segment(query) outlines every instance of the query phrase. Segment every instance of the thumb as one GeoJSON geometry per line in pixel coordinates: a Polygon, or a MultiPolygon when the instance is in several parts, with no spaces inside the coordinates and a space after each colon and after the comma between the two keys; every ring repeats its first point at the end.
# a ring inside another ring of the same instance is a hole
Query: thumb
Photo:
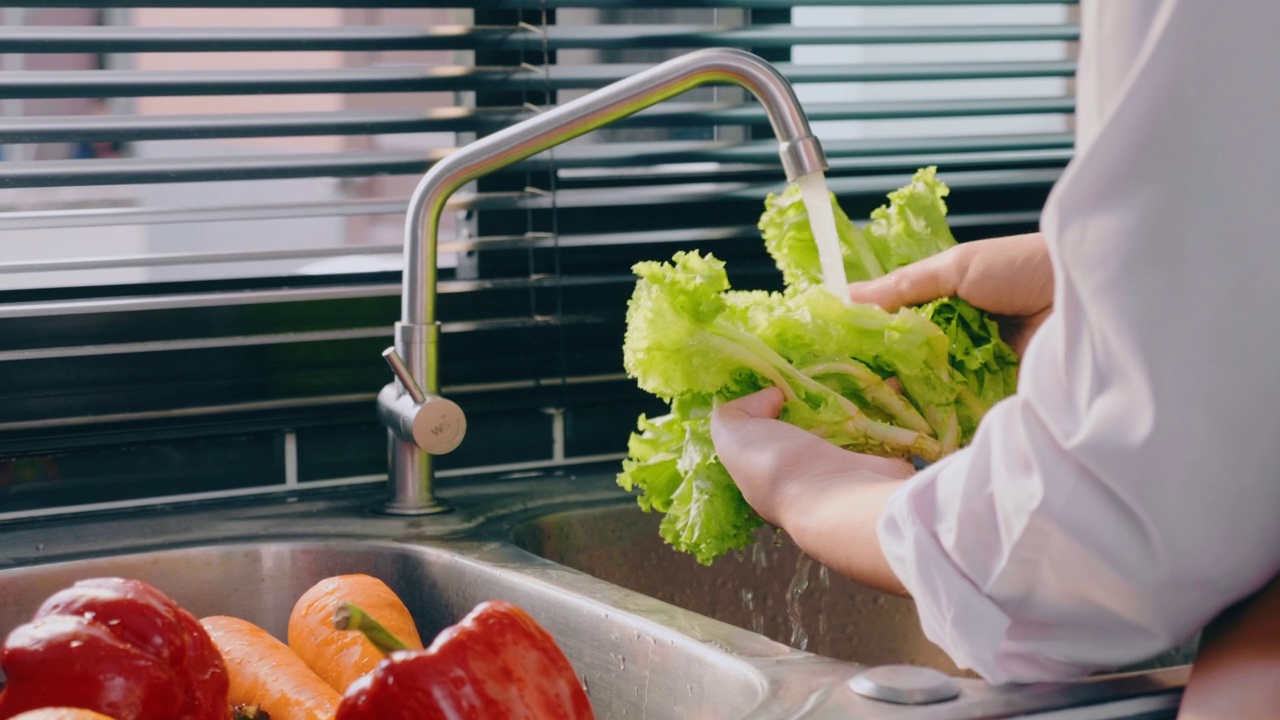
{"type": "Polygon", "coordinates": [[[890,312],[905,306],[919,305],[943,297],[956,295],[960,276],[956,269],[956,256],[952,249],[897,269],[879,278],[851,284],[849,288],[849,297],[853,302],[875,304],[890,312]]]}
{"type": "Polygon", "coordinates": [[[770,387],[752,394],[728,402],[721,405],[716,409],[716,413],[721,420],[731,422],[754,418],[763,418],[772,419],[776,418],[780,412],[785,400],[782,392],[776,387],[770,387]]]}

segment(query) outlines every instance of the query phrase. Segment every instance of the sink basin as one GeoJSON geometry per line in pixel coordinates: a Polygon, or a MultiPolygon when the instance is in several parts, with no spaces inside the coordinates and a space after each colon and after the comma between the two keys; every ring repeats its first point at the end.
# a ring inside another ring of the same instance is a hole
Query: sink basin
{"type": "MultiPolygon", "coordinates": [[[[908,664],[929,667],[956,677],[976,677],[971,673],[959,670],[946,654],[923,635],[914,604],[910,600],[888,596],[828,571],[805,556],[789,537],[766,527],[759,530],[754,544],[740,553],[726,555],[704,568],[689,555],[674,551],[659,537],[660,514],[641,512],[629,498],[592,507],[551,514],[513,528],[513,542],[535,554],[643,594],[765,636],[776,641],[826,657],[867,665],[908,664]]],[[[1197,646],[1194,640],[1147,662],[1123,669],[1127,672],[1190,664],[1197,646]]]]}
{"type": "Polygon", "coordinates": [[[0,528],[0,634],[27,620],[45,597],[81,578],[108,575],[135,577],[156,585],[197,615],[230,614],[250,620],[282,639],[296,597],[325,576],[359,572],[382,578],[403,598],[427,639],[486,599],[505,599],[522,607],[553,634],[584,681],[598,718],[769,720],[795,719],[966,720],[1018,717],[1064,708],[1115,706],[1115,712],[1090,711],[1089,718],[1171,718],[1187,674],[1185,667],[1094,679],[1072,686],[995,687],[962,675],[959,699],[920,708],[879,702],[854,694],[848,681],[868,666],[906,662],[958,674],[944,655],[921,635],[912,603],[885,597],[807,563],[790,540],[763,530],[755,546],[705,568],[661,543],[657,516],[642,513],[613,483],[613,466],[596,471],[461,478],[440,487],[453,512],[424,518],[391,517],[367,512],[382,497],[381,487],[291,493],[281,496],[9,523],[0,528]]]}
{"type": "Polygon", "coordinates": [[[653,718],[744,717],[761,701],[766,687],[761,675],[745,664],[689,638],[583,598],[565,594],[541,580],[502,567],[503,549],[482,544],[449,549],[370,542],[278,542],[274,543],[217,545],[43,565],[0,572],[0,628],[8,629],[28,620],[45,597],[81,578],[111,575],[139,578],[158,587],[196,615],[229,614],[254,622],[284,640],[288,617],[296,599],[317,580],[336,574],[364,572],[383,579],[400,595],[414,616],[424,638],[430,638],[484,600],[502,598],[521,606],[554,635],[585,682],[598,718],[632,716],[653,718]]]}
{"type": "Polygon", "coordinates": [[[941,650],[922,635],[914,603],[877,592],[825,569],[804,556],[789,537],[765,527],[758,531],[755,543],[743,552],[724,556],[705,568],[689,555],[673,551],[659,536],[660,514],[641,512],[631,500],[548,515],[515,527],[512,540],[534,554],[643,594],[823,656],[872,666],[904,663],[930,667],[954,675],[963,675],[941,650]]]}

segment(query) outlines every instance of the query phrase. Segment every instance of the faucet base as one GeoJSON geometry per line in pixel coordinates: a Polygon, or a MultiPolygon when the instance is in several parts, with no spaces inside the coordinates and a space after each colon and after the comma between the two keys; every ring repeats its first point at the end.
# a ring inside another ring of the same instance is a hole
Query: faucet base
{"type": "Polygon", "coordinates": [[[382,503],[374,507],[374,511],[380,514],[396,516],[423,516],[441,514],[453,511],[451,507],[439,502],[434,501],[426,506],[398,506],[391,503],[382,503]]]}

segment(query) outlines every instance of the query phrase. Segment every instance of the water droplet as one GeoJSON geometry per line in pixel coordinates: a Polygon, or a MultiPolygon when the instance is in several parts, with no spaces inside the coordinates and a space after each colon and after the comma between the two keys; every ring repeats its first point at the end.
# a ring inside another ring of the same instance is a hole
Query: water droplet
{"type": "Polygon", "coordinates": [[[45,548],[47,546],[43,543],[38,543],[36,546],[36,551],[38,552],[42,552],[45,548]]]}
{"type": "Polygon", "coordinates": [[[72,640],[69,645],[72,648],[76,648],[80,647],[85,643],[81,640],[72,640]]]}
{"type": "Polygon", "coordinates": [[[757,541],[752,547],[752,561],[757,567],[764,568],[768,567],[768,562],[767,549],[765,544],[757,541]]]}

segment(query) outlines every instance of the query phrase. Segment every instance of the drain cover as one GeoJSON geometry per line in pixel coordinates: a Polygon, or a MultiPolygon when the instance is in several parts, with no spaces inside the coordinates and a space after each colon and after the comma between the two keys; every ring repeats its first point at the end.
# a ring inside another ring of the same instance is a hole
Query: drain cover
{"type": "Polygon", "coordinates": [[[873,668],[860,674],[849,681],[850,688],[856,693],[877,700],[899,704],[916,705],[940,702],[956,698],[960,693],[959,687],[950,676],[929,668],[909,665],[890,665],[873,668]]]}

